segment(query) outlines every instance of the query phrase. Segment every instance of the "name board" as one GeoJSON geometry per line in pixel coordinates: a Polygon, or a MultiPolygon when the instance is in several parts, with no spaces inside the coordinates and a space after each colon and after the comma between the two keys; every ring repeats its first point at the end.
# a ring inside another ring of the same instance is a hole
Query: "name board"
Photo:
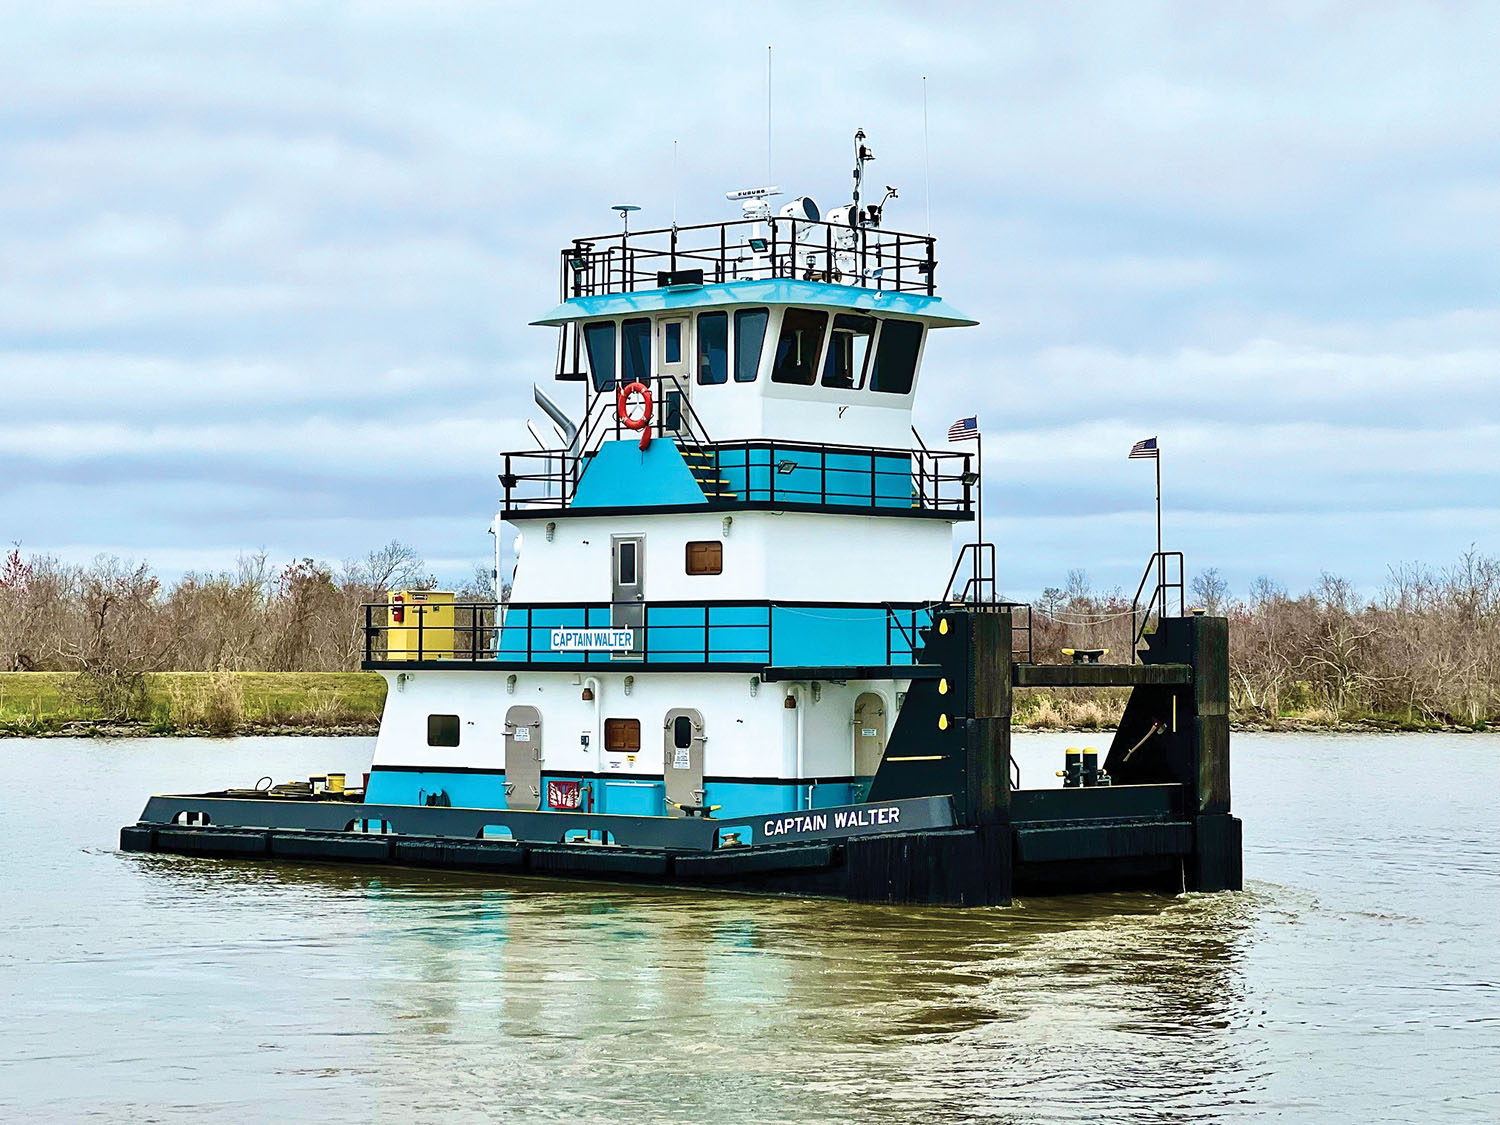
{"type": "Polygon", "coordinates": [[[779,814],[761,819],[755,826],[758,831],[757,842],[765,842],[912,831],[953,826],[951,799],[947,795],[779,814]]]}
{"type": "Polygon", "coordinates": [[[627,652],[634,648],[634,634],[631,628],[582,629],[556,628],[550,631],[551,650],[556,651],[614,651],[627,652]]]}

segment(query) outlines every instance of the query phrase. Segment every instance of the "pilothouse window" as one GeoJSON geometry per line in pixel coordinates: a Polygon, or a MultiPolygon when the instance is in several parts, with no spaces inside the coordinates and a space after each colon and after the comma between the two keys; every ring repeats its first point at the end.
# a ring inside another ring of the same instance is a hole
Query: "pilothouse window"
{"type": "Polygon", "coordinates": [[[639,382],[649,386],[651,372],[650,363],[651,321],[647,318],[637,318],[623,321],[621,328],[621,378],[625,384],[639,382]]]}
{"type": "Polygon", "coordinates": [[[736,310],[734,321],[735,337],[735,382],[754,382],[757,378],[761,354],[769,317],[769,310],[764,308],[736,310]]]}
{"type": "Polygon", "coordinates": [[[876,325],[874,317],[839,314],[834,319],[828,354],[823,367],[821,382],[824,387],[855,390],[863,384],[865,362],[876,325]]]}
{"type": "Polygon", "coordinates": [[[615,325],[613,321],[587,323],[582,329],[595,391],[608,391],[614,388],[616,364],[615,359],[615,325]]]}
{"type": "Polygon", "coordinates": [[[772,378],[773,382],[807,386],[814,385],[816,369],[828,320],[827,312],[805,309],[789,308],[784,312],[772,378]]]}
{"type": "Polygon", "coordinates": [[[870,379],[870,388],[874,391],[897,394],[909,394],[912,388],[924,329],[920,322],[888,319],[883,322],[875,352],[870,379]]]}
{"type": "Polygon", "coordinates": [[[697,382],[704,385],[726,384],[728,377],[728,314],[724,312],[700,313],[697,322],[698,360],[697,382]]]}

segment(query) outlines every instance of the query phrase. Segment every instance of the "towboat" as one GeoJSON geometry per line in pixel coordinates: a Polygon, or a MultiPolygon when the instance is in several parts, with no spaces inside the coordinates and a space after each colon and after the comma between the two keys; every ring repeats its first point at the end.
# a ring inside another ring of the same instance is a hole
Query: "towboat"
{"type": "Polygon", "coordinates": [[[776,208],[773,186],[728,193],[740,214],[720,222],[636,231],[623,231],[573,240],[559,255],[559,302],[532,323],[558,332],[555,390],[533,392],[550,433],[529,423],[537,448],[502,454],[493,601],[464,603],[439,590],[403,590],[363,609],[363,667],[384,676],[389,692],[365,784],[333,778],[150,798],[138,821],[120,831],[124,850],[241,858],[399,865],[962,906],[1008,904],[1014,895],[1125,888],[1223,890],[1241,886],[1241,823],[1230,813],[1227,622],[1182,611],[1181,554],[1153,555],[1137,598],[1138,644],[1128,663],[1042,662],[1032,650],[1029,606],[998,597],[995,544],[982,541],[976,425],[956,424],[950,443],[926,442],[913,426],[913,406],[931,334],[976,324],[938,295],[935,238],[894,231],[863,193],[869,149],[857,135],[853,199],[826,214],[805,195],[776,208]],[[1069,754],[1062,784],[1024,788],[1009,751],[1014,688],[1130,687],[1126,714],[1104,761],[1069,754]]]}

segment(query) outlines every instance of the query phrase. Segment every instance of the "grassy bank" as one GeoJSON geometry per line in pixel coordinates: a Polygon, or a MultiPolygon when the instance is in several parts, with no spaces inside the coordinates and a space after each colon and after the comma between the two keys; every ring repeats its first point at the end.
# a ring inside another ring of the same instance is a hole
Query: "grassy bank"
{"type": "Polygon", "coordinates": [[[73,673],[0,673],[0,736],[116,734],[151,735],[289,733],[374,733],[385,699],[385,681],[376,673],[294,673],[216,672],[158,673],[145,676],[138,690],[107,691],[73,673]]]}
{"type": "MultiPolygon", "coordinates": [[[[336,673],[193,672],[148,674],[134,697],[122,699],[72,673],[0,673],[0,736],[81,735],[224,735],[269,733],[374,733],[385,699],[385,683],[377,673],[336,673]]],[[[1013,722],[1017,729],[1045,731],[1109,731],[1118,726],[1130,689],[1059,690],[1023,687],[1015,692],[1013,722]]],[[[1234,729],[1427,731],[1474,728],[1436,722],[1422,716],[1364,714],[1340,717],[1322,709],[1289,710],[1273,718],[1240,712],[1232,716],[1234,729]]]]}
{"type": "MultiPolygon", "coordinates": [[[[1092,731],[1117,728],[1131,689],[1122,688],[1054,690],[1043,688],[1017,688],[1013,699],[1013,725],[1018,729],[1092,731]]],[[[1288,707],[1271,717],[1259,712],[1231,710],[1231,725],[1233,730],[1376,731],[1420,732],[1425,731],[1467,731],[1491,729],[1484,721],[1474,724],[1437,720],[1419,713],[1389,714],[1362,711],[1341,715],[1312,705],[1305,708],[1288,707]]]]}

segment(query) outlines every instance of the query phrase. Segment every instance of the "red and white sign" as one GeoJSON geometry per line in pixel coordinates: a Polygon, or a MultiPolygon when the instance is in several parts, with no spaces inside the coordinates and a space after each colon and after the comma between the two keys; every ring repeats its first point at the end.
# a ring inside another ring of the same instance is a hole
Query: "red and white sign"
{"type": "Polygon", "coordinates": [[[575,810],[581,806],[582,781],[552,780],[548,782],[547,806],[552,809],[575,810]]]}

